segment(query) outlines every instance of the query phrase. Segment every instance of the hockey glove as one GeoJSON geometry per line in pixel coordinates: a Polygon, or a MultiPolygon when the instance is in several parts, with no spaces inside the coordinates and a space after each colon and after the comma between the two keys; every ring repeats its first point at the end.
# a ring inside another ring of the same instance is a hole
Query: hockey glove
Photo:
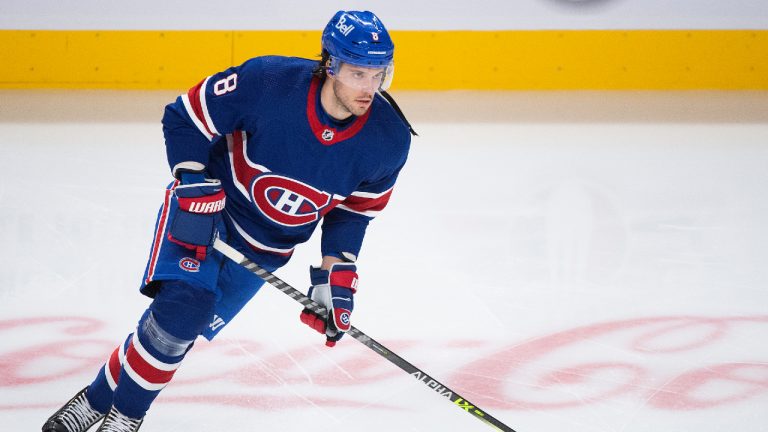
{"type": "Polygon", "coordinates": [[[181,182],[174,191],[179,207],[172,220],[168,232],[168,240],[194,251],[198,260],[204,260],[215,239],[217,232],[217,225],[221,217],[221,213],[225,205],[225,195],[219,180],[205,178],[202,172],[183,172],[181,176],[181,182]]]}
{"type": "Polygon", "coordinates": [[[350,318],[354,306],[353,297],[356,291],[358,277],[356,271],[356,265],[349,263],[334,263],[329,271],[316,267],[310,267],[310,274],[312,285],[308,292],[308,297],[320,305],[326,308],[328,312],[327,318],[320,317],[309,309],[303,309],[300,318],[302,322],[313,328],[320,333],[326,335],[326,346],[333,347],[351,327],[350,318]]]}

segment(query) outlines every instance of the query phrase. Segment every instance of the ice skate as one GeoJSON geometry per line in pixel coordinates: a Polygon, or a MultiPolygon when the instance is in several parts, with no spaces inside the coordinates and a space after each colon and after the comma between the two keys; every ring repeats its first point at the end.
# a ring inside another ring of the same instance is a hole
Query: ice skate
{"type": "Polygon", "coordinates": [[[60,409],[48,419],[42,428],[42,432],[85,432],[106,415],[97,411],[91,406],[86,397],[87,386],[78,393],[60,409]]]}
{"type": "Polygon", "coordinates": [[[143,421],[143,418],[137,419],[126,416],[113,407],[107,415],[103,422],[95,432],[133,432],[138,431],[143,421]]]}

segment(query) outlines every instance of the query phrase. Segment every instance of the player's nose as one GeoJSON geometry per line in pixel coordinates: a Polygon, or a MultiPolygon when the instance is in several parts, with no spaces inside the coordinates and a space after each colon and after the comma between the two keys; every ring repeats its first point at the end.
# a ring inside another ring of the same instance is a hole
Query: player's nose
{"type": "Polygon", "coordinates": [[[366,94],[372,96],[378,89],[380,84],[380,80],[375,79],[371,79],[364,88],[363,90],[364,90],[366,94]]]}

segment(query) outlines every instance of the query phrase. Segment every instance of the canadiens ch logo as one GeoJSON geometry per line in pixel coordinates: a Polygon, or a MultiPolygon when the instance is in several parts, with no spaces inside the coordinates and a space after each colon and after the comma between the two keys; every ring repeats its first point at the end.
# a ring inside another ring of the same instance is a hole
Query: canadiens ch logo
{"type": "Polygon", "coordinates": [[[339,317],[342,324],[347,325],[350,323],[350,317],[349,313],[345,312],[343,312],[339,317]]]}
{"type": "Polygon", "coordinates": [[[323,140],[328,141],[332,141],[334,137],[334,131],[326,128],[322,133],[321,137],[322,137],[323,140]]]}
{"type": "Polygon", "coordinates": [[[194,258],[184,257],[179,262],[179,267],[183,270],[190,272],[199,272],[200,268],[200,262],[194,258]]]}
{"type": "Polygon", "coordinates": [[[251,194],[254,202],[266,217],[278,224],[291,227],[304,225],[320,220],[320,211],[331,203],[332,199],[331,195],[296,180],[281,175],[266,173],[256,176],[251,185],[251,194]]]}

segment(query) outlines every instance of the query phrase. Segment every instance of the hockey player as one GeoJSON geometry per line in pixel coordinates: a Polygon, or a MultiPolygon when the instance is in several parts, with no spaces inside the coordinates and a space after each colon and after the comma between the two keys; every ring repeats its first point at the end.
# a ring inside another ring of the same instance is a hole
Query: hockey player
{"type": "Polygon", "coordinates": [[[43,432],[82,432],[103,419],[98,432],[126,432],[138,430],[153,400],[170,381],[199,334],[211,340],[260,289],[262,281],[211,248],[217,235],[266,269],[274,270],[287,263],[296,245],[307,240],[322,219],[321,266],[310,268],[310,297],[329,310],[327,321],[305,309],[299,319],[325,336],[326,345],[334,346],[349,328],[357,285],[356,261],[369,221],[385,207],[408,153],[412,129],[385,91],[393,79],[393,44],[385,27],[372,12],[338,11],[323,30],[321,61],[275,56],[258,57],[205,79],[165,108],[163,123],[168,162],[175,180],[167,189],[158,217],[149,258],[140,291],[153,299],[139,320],[137,328],[114,351],[91,383],[44,423],[43,432]]]}

